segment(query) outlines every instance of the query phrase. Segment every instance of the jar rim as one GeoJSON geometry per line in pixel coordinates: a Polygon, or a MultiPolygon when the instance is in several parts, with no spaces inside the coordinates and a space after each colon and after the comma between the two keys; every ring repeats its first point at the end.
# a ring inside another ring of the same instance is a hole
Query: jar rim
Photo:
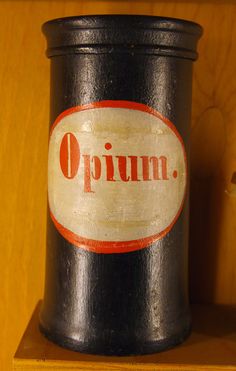
{"type": "Polygon", "coordinates": [[[88,52],[97,47],[97,52],[103,45],[103,53],[105,47],[116,47],[130,49],[135,52],[142,47],[142,49],[152,49],[153,54],[165,54],[165,50],[167,51],[166,55],[171,55],[175,56],[175,50],[178,56],[195,60],[197,58],[196,45],[198,40],[202,34],[203,30],[198,23],[187,20],[177,18],[141,15],[129,15],[110,14],[106,15],[90,15],[76,16],[52,19],[43,24],[42,30],[46,37],[48,42],[47,56],[52,57],[57,55],[84,52],[88,52]]]}

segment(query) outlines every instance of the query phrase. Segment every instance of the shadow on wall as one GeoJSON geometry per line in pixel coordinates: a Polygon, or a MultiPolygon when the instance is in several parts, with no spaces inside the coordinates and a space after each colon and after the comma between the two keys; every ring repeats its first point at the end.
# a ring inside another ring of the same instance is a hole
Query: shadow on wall
{"type": "Polygon", "coordinates": [[[190,193],[190,297],[192,302],[201,302],[210,303],[216,301],[217,281],[217,271],[220,265],[219,258],[219,254],[222,242],[224,207],[226,202],[225,198],[228,197],[226,190],[226,182],[221,171],[225,149],[226,137],[224,122],[222,114],[219,109],[213,107],[207,109],[200,117],[192,129],[191,138],[191,170],[190,193]]]}

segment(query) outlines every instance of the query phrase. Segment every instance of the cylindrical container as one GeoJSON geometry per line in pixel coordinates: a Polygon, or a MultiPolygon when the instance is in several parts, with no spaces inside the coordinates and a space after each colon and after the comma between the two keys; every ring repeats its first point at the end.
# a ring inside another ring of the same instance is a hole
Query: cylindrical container
{"type": "Polygon", "coordinates": [[[182,342],[190,331],[187,278],[188,220],[188,165],[190,113],[191,107],[192,63],[197,57],[196,44],[202,31],[199,25],[185,20],[144,16],[103,15],[65,18],[53,20],[44,24],[43,30],[48,42],[47,56],[51,58],[51,119],[48,166],[48,191],[49,207],[45,296],[40,316],[40,329],[47,337],[61,346],[82,352],[112,355],[144,354],[163,350],[182,342]]]}

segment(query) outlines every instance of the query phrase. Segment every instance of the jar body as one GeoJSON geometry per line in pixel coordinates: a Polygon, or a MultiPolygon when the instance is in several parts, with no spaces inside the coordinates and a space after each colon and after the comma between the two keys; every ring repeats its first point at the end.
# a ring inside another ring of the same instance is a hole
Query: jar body
{"type": "MultiPolygon", "coordinates": [[[[40,329],[48,338],[65,347],[78,351],[96,354],[119,355],[144,354],[163,350],[182,342],[189,333],[191,324],[188,299],[188,190],[187,190],[180,214],[168,233],[141,249],[116,253],[99,253],[76,246],[61,235],[53,223],[50,214],[48,218],[47,249],[47,260],[45,294],[40,317],[40,329]]],[[[59,55],[51,59],[51,123],[62,113],[72,107],[88,105],[95,102],[112,101],[134,102],[150,107],[172,122],[182,138],[188,159],[191,104],[192,60],[171,56],[148,54],[130,49],[121,50],[108,47],[102,51],[97,51],[59,55]]]]}

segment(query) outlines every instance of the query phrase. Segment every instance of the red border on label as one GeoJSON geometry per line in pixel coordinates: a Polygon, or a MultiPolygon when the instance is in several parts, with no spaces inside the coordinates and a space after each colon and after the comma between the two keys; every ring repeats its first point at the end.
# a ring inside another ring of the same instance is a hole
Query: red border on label
{"type": "MultiPolygon", "coordinates": [[[[72,244],[80,248],[97,253],[111,254],[112,253],[124,253],[139,250],[149,246],[154,242],[164,237],[173,227],[180,215],[183,208],[187,187],[187,182],[186,180],[184,195],[181,205],[175,217],[171,223],[166,229],[159,233],[151,236],[140,239],[127,241],[99,241],[85,238],[77,235],[60,224],[56,219],[49,208],[51,218],[56,228],[62,236],[72,244]]],[[[96,108],[120,108],[136,110],[148,113],[160,119],[172,130],[179,140],[182,146],[185,161],[186,175],[187,177],[187,158],[183,140],[173,123],[159,113],[159,112],[148,106],[143,104],[129,101],[115,100],[106,100],[104,101],[96,102],[85,105],[70,108],[64,111],[57,117],[52,126],[50,132],[50,136],[55,128],[65,116],[73,113],[96,108]]]]}

